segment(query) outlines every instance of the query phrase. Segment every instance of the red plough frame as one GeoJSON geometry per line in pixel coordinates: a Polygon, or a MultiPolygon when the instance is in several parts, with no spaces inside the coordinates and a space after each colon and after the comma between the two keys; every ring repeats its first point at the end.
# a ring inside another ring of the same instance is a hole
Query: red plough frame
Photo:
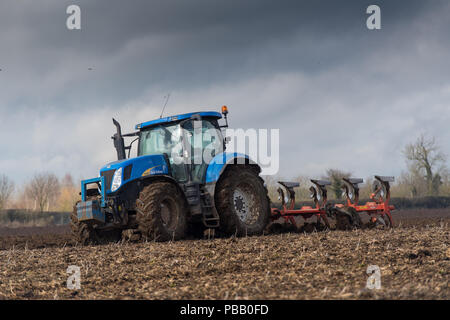
{"type": "Polygon", "coordinates": [[[321,180],[310,180],[315,185],[310,187],[311,197],[315,203],[315,207],[307,206],[303,206],[299,209],[295,209],[295,193],[294,188],[299,186],[299,183],[293,182],[278,182],[282,187],[278,188],[279,197],[282,202],[282,208],[272,208],[271,220],[274,221],[282,218],[287,222],[296,226],[295,216],[301,216],[305,221],[314,216],[317,218],[317,223],[323,222],[326,227],[331,228],[327,217],[335,217],[336,212],[343,212],[343,208],[350,208],[358,214],[367,213],[370,217],[371,223],[375,224],[379,222],[389,227],[393,227],[393,222],[391,212],[396,208],[389,204],[390,198],[390,187],[389,183],[394,181],[394,177],[379,176],[375,176],[373,191],[370,198],[372,200],[363,205],[358,205],[359,197],[359,183],[363,183],[363,179],[344,178],[344,192],[346,199],[346,204],[337,204],[333,206],[327,204],[327,191],[326,186],[331,185],[331,181],[321,180]]]}

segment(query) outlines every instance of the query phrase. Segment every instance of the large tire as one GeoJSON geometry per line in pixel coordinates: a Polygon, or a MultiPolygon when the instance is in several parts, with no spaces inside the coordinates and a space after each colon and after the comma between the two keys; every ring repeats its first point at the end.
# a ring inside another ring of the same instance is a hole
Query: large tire
{"type": "Polygon", "coordinates": [[[82,245],[86,245],[95,244],[99,243],[99,237],[95,229],[89,224],[78,221],[77,213],[77,209],[76,205],[81,201],[78,201],[75,205],[72,212],[71,217],[71,226],[72,236],[75,242],[82,245]]]}
{"type": "Polygon", "coordinates": [[[232,165],[225,170],[217,184],[215,194],[215,203],[220,219],[220,225],[219,230],[226,235],[236,234],[238,236],[255,235],[262,234],[270,221],[270,201],[267,194],[267,190],[263,181],[256,170],[249,166],[232,165]]]}
{"type": "Polygon", "coordinates": [[[138,228],[144,240],[165,241],[184,239],[187,229],[187,205],[184,196],[174,184],[169,182],[155,182],[145,187],[140,193],[136,201],[136,205],[138,228]]]}
{"type": "Polygon", "coordinates": [[[72,236],[75,242],[82,245],[92,245],[119,241],[121,238],[121,229],[113,230],[102,231],[100,230],[96,230],[92,224],[78,221],[76,204],[80,202],[79,200],[75,205],[73,211],[71,215],[71,224],[72,236]]]}

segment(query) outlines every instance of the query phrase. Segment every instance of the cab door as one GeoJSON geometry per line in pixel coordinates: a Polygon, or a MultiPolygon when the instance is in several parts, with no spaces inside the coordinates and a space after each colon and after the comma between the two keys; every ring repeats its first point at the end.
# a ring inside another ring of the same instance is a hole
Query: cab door
{"type": "Polygon", "coordinates": [[[188,159],[187,168],[187,172],[190,176],[192,182],[200,183],[204,183],[207,167],[213,157],[222,151],[223,141],[222,135],[217,123],[217,120],[205,119],[191,119],[183,124],[185,140],[184,146],[186,155],[188,159]]]}

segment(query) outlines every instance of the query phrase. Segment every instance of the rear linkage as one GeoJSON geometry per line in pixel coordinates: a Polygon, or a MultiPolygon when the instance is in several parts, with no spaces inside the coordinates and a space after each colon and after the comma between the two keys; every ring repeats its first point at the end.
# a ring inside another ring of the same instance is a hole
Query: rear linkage
{"type": "Polygon", "coordinates": [[[321,180],[310,180],[315,185],[310,187],[311,197],[315,203],[315,207],[307,206],[303,206],[299,209],[295,209],[295,193],[294,188],[299,186],[299,183],[293,182],[278,182],[282,186],[278,188],[279,198],[282,202],[282,209],[272,208],[271,220],[274,221],[284,217],[285,222],[297,227],[294,217],[301,216],[306,221],[316,215],[316,225],[320,226],[322,221],[326,228],[330,229],[330,224],[327,218],[334,218],[336,221],[336,228],[342,230],[362,227],[360,214],[365,213],[369,215],[370,219],[369,226],[375,226],[379,224],[389,227],[393,226],[391,212],[396,208],[389,204],[390,198],[390,182],[394,182],[394,177],[376,176],[373,186],[373,192],[370,197],[372,201],[370,201],[363,205],[358,205],[359,197],[359,184],[363,182],[363,179],[351,178],[344,178],[343,192],[346,199],[345,204],[338,204],[332,205],[327,203],[327,191],[326,186],[331,185],[331,181],[321,180]]]}

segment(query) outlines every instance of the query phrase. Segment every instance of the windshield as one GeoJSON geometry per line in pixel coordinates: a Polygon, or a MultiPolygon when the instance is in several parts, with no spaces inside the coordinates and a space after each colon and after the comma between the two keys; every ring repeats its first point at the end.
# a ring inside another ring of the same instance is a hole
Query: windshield
{"type": "Polygon", "coordinates": [[[170,125],[160,125],[153,128],[149,130],[143,131],[141,134],[139,146],[139,155],[162,154],[167,154],[170,158],[175,148],[180,148],[180,135],[179,124],[172,124],[170,125]]]}

